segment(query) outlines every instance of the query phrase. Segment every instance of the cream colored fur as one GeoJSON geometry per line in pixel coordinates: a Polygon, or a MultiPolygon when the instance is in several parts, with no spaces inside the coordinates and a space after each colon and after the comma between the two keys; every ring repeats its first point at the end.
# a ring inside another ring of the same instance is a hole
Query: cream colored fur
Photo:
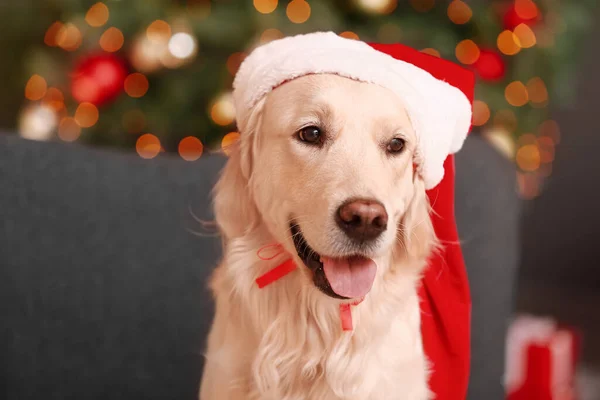
{"type": "Polygon", "coordinates": [[[214,273],[211,285],[216,301],[216,314],[209,337],[205,368],[200,391],[200,400],[422,400],[430,398],[427,386],[428,365],[422,349],[417,285],[426,260],[436,243],[423,181],[412,172],[416,137],[404,106],[396,95],[381,87],[331,75],[312,75],[293,80],[272,91],[255,108],[248,121],[249,130],[241,133],[241,141],[233,150],[215,192],[216,219],[223,237],[224,258],[214,273]],[[389,226],[370,255],[378,265],[376,280],[364,302],[353,308],[354,331],[341,331],[339,301],[321,293],[312,282],[311,273],[297,256],[291,238],[289,223],[292,218],[298,223],[309,245],[320,254],[334,257],[352,254],[352,249],[334,222],[333,213],[344,200],[355,197],[374,198],[383,203],[389,215],[389,226]],[[297,271],[262,289],[257,288],[255,279],[291,255],[298,265],[297,271]],[[312,124],[324,127],[329,137],[324,147],[320,149],[301,144],[294,135],[301,127],[312,124]],[[270,261],[261,261],[256,254],[260,247],[273,242],[281,243],[288,253],[270,261]],[[388,156],[384,145],[397,135],[405,138],[407,149],[402,155],[388,156]]]}

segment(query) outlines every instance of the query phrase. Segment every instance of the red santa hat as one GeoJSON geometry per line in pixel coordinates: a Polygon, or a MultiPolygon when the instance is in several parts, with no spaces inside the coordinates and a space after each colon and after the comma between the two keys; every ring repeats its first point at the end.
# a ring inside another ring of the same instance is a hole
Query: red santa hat
{"type": "Polygon", "coordinates": [[[444,161],[448,155],[457,152],[461,147],[471,125],[471,101],[463,92],[445,80],[436,78],[428,71],[407,61],[395,58],[360,41],[343,38],[331,32],[319,32],[289,37],[271,42],[256,49],[244,60],[235,78],[233,96],[236,112],[236,118],[239,130],[243,134],[251,110],[265,95],[284,82],[310,74],[334,74],[363,82],[376,84],[389,89],[398,95],[404,103],[418,140],[415,162],[428,190],[434,187],[441,181],[444,174],[444,161]]]}

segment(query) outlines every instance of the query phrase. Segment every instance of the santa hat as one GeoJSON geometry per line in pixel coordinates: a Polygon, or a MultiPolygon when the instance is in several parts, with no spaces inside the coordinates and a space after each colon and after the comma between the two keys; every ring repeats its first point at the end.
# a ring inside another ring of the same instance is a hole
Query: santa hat
{"type": "Polygon", "coordinates": [[[471,102],[463,92],[444,80],[436,78],[429,72],[407,61],[396,59],[360,41],[343,38],[331,32],[317,32],[273,41],[254,50],[242,63],[233,83],[233,94],[238,128],[242,134],[246,130],[248,118],[253,107],[267,94],[282,83],[310,74],[333,74],[363,82],[372,83],[389,89],[398,95],[404,103],[418,140],[415,157],[415,164],[428,189],[435,187],[441,180],[444,174],[444,161],[448,155],[457,152],[461,147],[471,125],[471,102]]]}

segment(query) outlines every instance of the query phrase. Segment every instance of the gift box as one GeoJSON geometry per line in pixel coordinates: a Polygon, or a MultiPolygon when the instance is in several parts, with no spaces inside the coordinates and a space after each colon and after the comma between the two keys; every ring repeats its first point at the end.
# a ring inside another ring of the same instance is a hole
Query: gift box
{"type": "Polygon", "coordinates": [[[580,336],[576,329],[560,325],[552,319],[529,316],[520,316],[513,322],[508,332],[505,383],[508,400],[578,400],[576,388],[576,373],[580,343],[580,336]]]}

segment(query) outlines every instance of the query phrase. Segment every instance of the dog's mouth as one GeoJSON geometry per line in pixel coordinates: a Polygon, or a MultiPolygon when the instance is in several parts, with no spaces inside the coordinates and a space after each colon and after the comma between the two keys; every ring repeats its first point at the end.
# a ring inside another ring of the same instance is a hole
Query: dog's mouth
{"type": "Polygon", "coordinates": [[[294,244],[298,255],[302,262],[313,272],[313,281],[316,287],[328,296],[339,299],[356,299],[364,297],[371,289],[375,276],[377,267],[375,263],[372,259],[359,255],[353,255],[334,258],[321,255],[311,248],[304,237],[298,224],[292,223],[290,226],[294,244]]]}

